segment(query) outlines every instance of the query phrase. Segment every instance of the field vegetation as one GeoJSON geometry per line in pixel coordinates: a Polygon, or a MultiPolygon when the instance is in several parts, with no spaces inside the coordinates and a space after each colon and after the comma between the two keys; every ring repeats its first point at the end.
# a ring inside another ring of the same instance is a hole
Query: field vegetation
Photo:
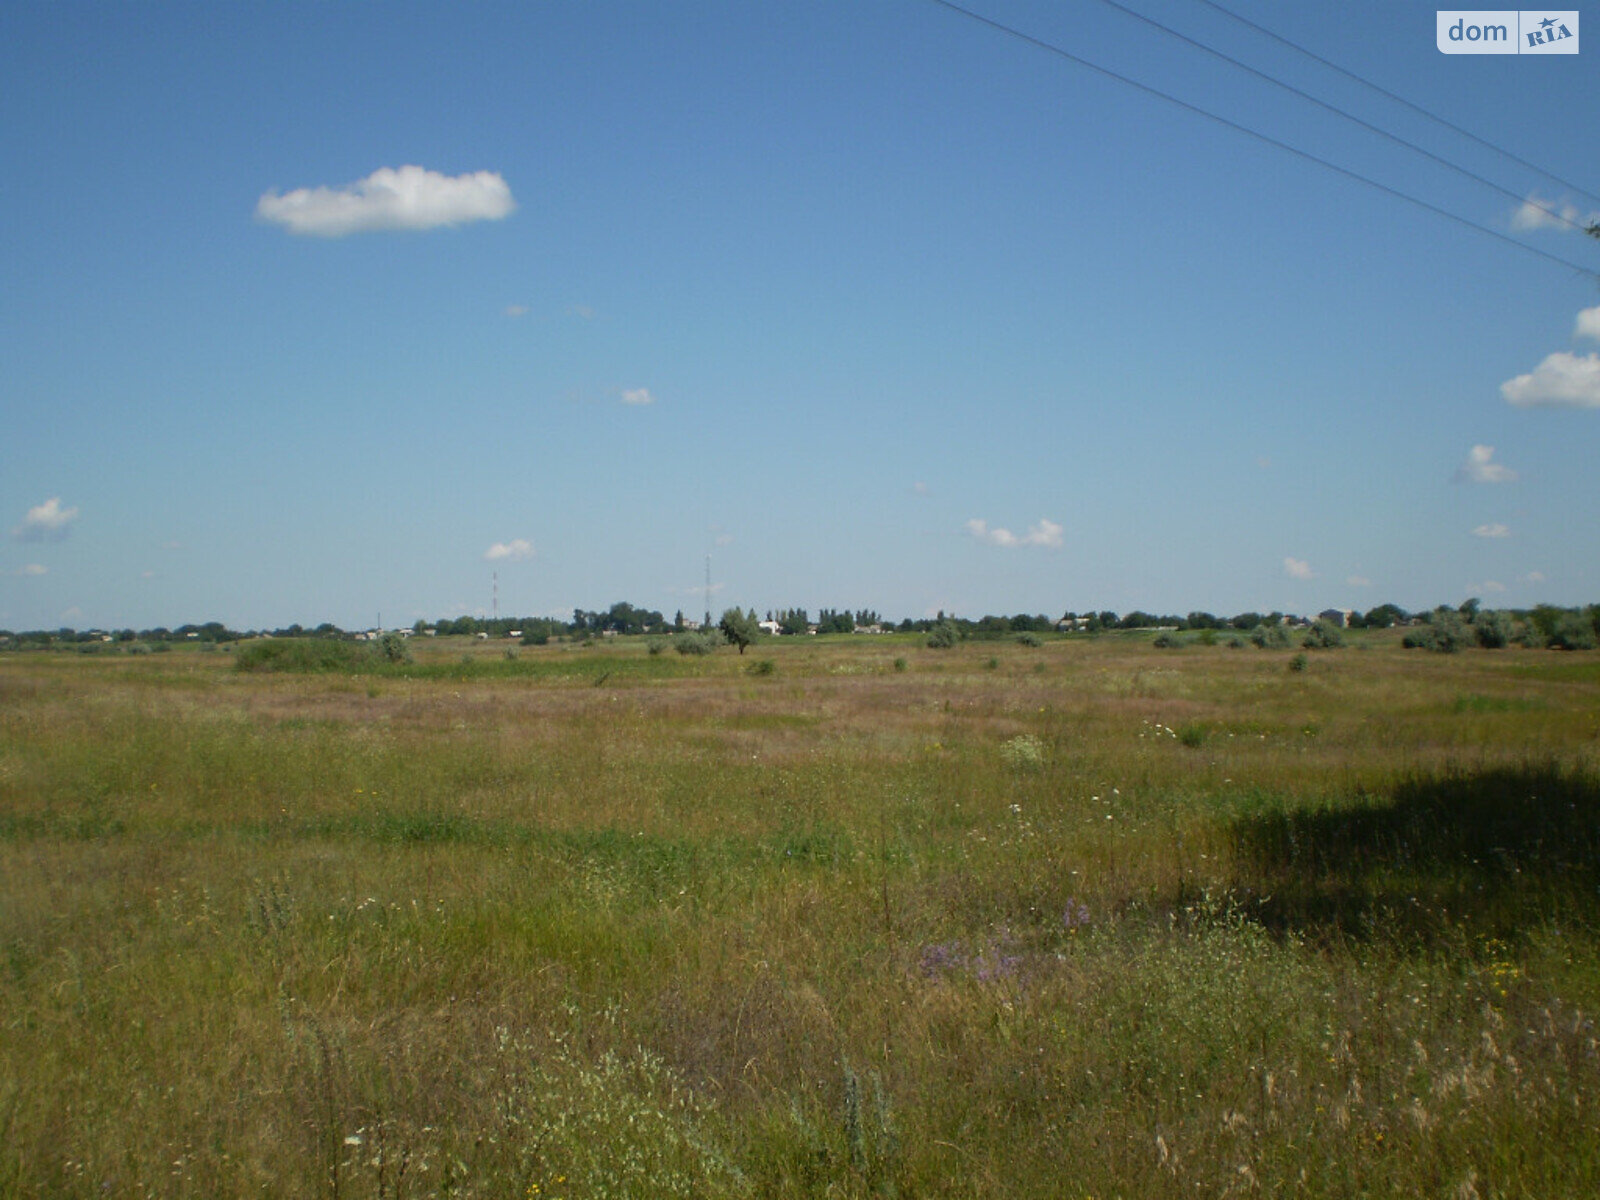
{"type": "Polygon", "coordinates": [[[618,1197],[1594,1197],[1600,1182],[1600,659],[1515,644],[1435,654],[1403,649],[1401,629],[1346,631],[1337,646],[1250,644],[1226,629],[1154,645],[1150,632],[930,642],[929,633],[773,639],[679,655],[646,636],[511,647],[466,637],[413,638],[397,652],[276,641],[123,656],[43,650],[0,657],[0,1197],[618,1197]]]}

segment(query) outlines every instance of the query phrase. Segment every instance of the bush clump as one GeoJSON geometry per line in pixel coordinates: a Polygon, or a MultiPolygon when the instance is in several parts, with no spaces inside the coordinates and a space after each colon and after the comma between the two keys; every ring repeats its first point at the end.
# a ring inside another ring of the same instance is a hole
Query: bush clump
{"type": "MultiPolygon", "coordinates": [[[[390,663],[408,663],[413,660],[405,638],[397,632],[386,632],[381,635],[377,644],[377,654],[384,661],[390,663]]],[[[512,658],[515,653],[508,652],[512,658]]]]}
{"type": "Polygon", "coordinates": [[[1325,619],[1318,619],[1307,632],[1302,642],[1302,647],[1306,649],[1324,649],[1337,648],[1343,645],[1343,635],[1341,629],[1330,621],[1325,619]]]}
{"type": "Polygon", "coordinates": [[[1263,649],[1280,649],[1289,647],[1290,639],[1287,631],[1281,624],[1262,624],[1253,628],[1249,635],[1250,641],[1257,647],[1263,649]]]}
{"type": "Polygon", "coordinates": [[[1473,632],[1479,646],[1488,649],[1497,649],[1506,647],[1514,639],[1516,632],[1515,623],[1510,614],[1497,610],[1479,612],[1473,619],[1473,632]]]}
{"type": "Polygon", "coordinates": [[[1549,640],[1550,647],[1563,650],[1592,650],[1596,648],[1597,642],[1595,631],[1590,621],[1579,614],[1572,613],[1564,615],[1558,622],[1549,640]]]}
{"type": "Polygon", "coordinates": [[[244,672],[326,673],[359,671],[375,664],[375,656],[369,647],[351,642],[325,638],[309,639],[296,638],[268,639],[264,638],[245,643],[235,657],[235,669],[244,672]]]}
{"type": "Polygon", "coordinates": [[[951,621],[942,621],[935,625],[928,633],[926,643],[928,647],[938,649],[947,649],[952,648],[960,641],[960,631],[951,621]]]}
{"type": "Polygon", "coordinates": [[[691,632],[675,635],[672,640],[675,648],[679,654],[689,656],[702,656],[708,654],[720,643],[720,639],[703,632],[691,632]]]}
{"type": "Polygon", "coordinates": [[[1011,770],[1026,771],[1037,770],[1043,767],[1045,760],[1044,746],[1040,739],[1030,734],[1021,734],[1010,739],[1003,743],[1000,749],[1000,754],[1003,761],[1011,770]]]}
{"type": "Polygon", "coordinates": [[[1477,640],[1473,631],[1457,611],[1441,608],[1428,615],[1426,623],[1411,630],[1403,637],[1402,645],[1406,648],[1422,649],[1442,653],[1453,653],[1474,644],[1477,640]]]}

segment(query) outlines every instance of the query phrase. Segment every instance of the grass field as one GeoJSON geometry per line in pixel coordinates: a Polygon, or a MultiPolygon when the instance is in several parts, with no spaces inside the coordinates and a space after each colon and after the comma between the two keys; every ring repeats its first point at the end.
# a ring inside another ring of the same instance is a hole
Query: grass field
{"type": "Polygon", "coordinates": [[[1600,655],[1521,650],[1428,655],[1373,632],[1290,670],[1293,653],[1214,647],[1155,650],[1144,634],[932,649],[900,637],[781,640],[701,658],[649,653],[644,640],[517,649],[451,639],[414,647],[416,662],[305,673],[235,671],[235,653],[0,655],[0,1196],[1021,1197],[1595,1197],[1600,1181],[1600,655]]]}

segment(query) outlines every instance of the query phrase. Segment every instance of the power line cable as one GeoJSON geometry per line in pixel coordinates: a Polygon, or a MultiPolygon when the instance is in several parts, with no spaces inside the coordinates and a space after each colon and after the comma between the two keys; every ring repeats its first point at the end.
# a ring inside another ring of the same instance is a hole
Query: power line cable
{"type": "Polygon", "coordinates": [[[1486,148],[1592,202],[1600,203],[1600,196],[1560,177],[1547,169],[1530,162],[1511,151],[1472,132],[1277,33],[1230,10],[1213,0],[1196,1],[1344,76],[1479,145],[1486,148]]]}
{"type": "Polygon", "coordinates": [[[1264,143],[1495,239],[1515,248],[1585,275],[1600,278],[1594,270],[1528,244],[1490,227],[1471,220],[1288,143],[1256,130],[1075,54],[1057,45],[946,0],[927,0],[933,4],[1027,44],[1264,143]]]}
{"type": "Polygon", "coordinates": [[[1383,138],[1408,149],[1466,178],[1495,191],[1521,205],[1532,205],[1552,220],[1581,233],[1583,225],[1536,200],[1528,198],[1399,136],[1250,65],[1224,52],[1188,36],[1115,0],[1099,0],[1103,5],[1154,28],[1174,38],[1383,138]]]}

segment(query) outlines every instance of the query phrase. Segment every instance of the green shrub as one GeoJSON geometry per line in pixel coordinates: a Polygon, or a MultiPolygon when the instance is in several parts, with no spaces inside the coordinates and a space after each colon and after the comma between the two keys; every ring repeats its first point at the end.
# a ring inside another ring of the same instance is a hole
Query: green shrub
{"type": "Polygon", "coordinates": [[[1262,624],[1253,628],[1250,633],[1250,640],[1256,647],[1264,649],[1279,649],[1289,647],[1290,640],[1287,630],[1280,624],[1262,624]]]}
{"type": "Polygon", "coordinates": [[[1474,644],[1476,640],[1475,634],[1458,613],[1453,610],[1441,608],[1428,615],[1426,624],[1411,629],[1402,640],[1403,647],[1429,650],[1440,653],[1452,653],[1474,644]]]}
{"type": "Polygon", "coordinates": [[[1023,734],[1013,737],[1002,744],[1000,752],[1002,759],[1008,767],[1014,770],[1037,770],[1044,765],[1045,757],[1043,744],[1035,735],[1023,734]]]}
{"type": "Polygon", "coordinates": [[[1042,646],[1043,642],[1039,635],[1030,631],[1026,631],[1016,635],[1016,642],[1021,645],[1032,648],[1036,648],[1042,646]]]}
{"type": "Polygon", "coordinates": [[[404,663],[413,661],[405,638],[396,632],[387,632],[381,635],[377,644],[377,653],[382,660],[389,663],[404,663]]]}
{"type": "Polygon", "coordinates": [[[1591,650],[1596,648],[1596,638],[1594,629],[1591,622],[1578,613],[1570,613],[1563,616],[1557,623],[1549,642],[1552,648],[1564,650],[1591,650]]]}
{"type": "Polygon", "coordinates": [[[928,633],[926,643],[929,648],[942,649],[953,648],[960,639],[960,633],[958,629],[952,622],[942,621],[935,625],[928,633]]]}
{"type": "Polygon", "coordinates": [[[1473,633],[1479,645],[1484,648],[1493,649],[1504,648],[1510,643],[1515,635],[1515,623],[1512,617],[1503,610],[1479,611],[1472,623],[1473,633]]]}
{"type": "Polygon", "coordinates": [[[1152,645],[1159,649],[1176,649],[1181,645],[1180,640],[1173,634],[1169,632],[1162,632],[1153,639],[1152,645]]]}
{"type": "Polygon", "coordinates": [[[1341,647],[1343,643],[1343,635],[1341,629],[1326,619],[1318,619],[1307,632],[1302,642],[1302,646],[1307,649],[1324,649],[1341,647]]]}
{"type": "Polygon", "coordinates": [[[690,633],[675,635],[673,642],[675,649],[682,655],[702,656],[710,653],[715,643],[704,633],[690,633]]]}
{"type": "Polygon", "coordinates": [[[1308,668],[1309,662],[1308,657],[1303,651],[1295,655],[1289,660],[1288,669],[1292,672],[1305,672],[1308,668]]]}
{"type": "Polygon", "coordinates": [[[244,672],[272,672],[315,673],[359,671],[375,664],[375,656],[368,647],[352,642],[330,639],[264,639],[244,643],[235,659],[235,669],[244,672]]]}

